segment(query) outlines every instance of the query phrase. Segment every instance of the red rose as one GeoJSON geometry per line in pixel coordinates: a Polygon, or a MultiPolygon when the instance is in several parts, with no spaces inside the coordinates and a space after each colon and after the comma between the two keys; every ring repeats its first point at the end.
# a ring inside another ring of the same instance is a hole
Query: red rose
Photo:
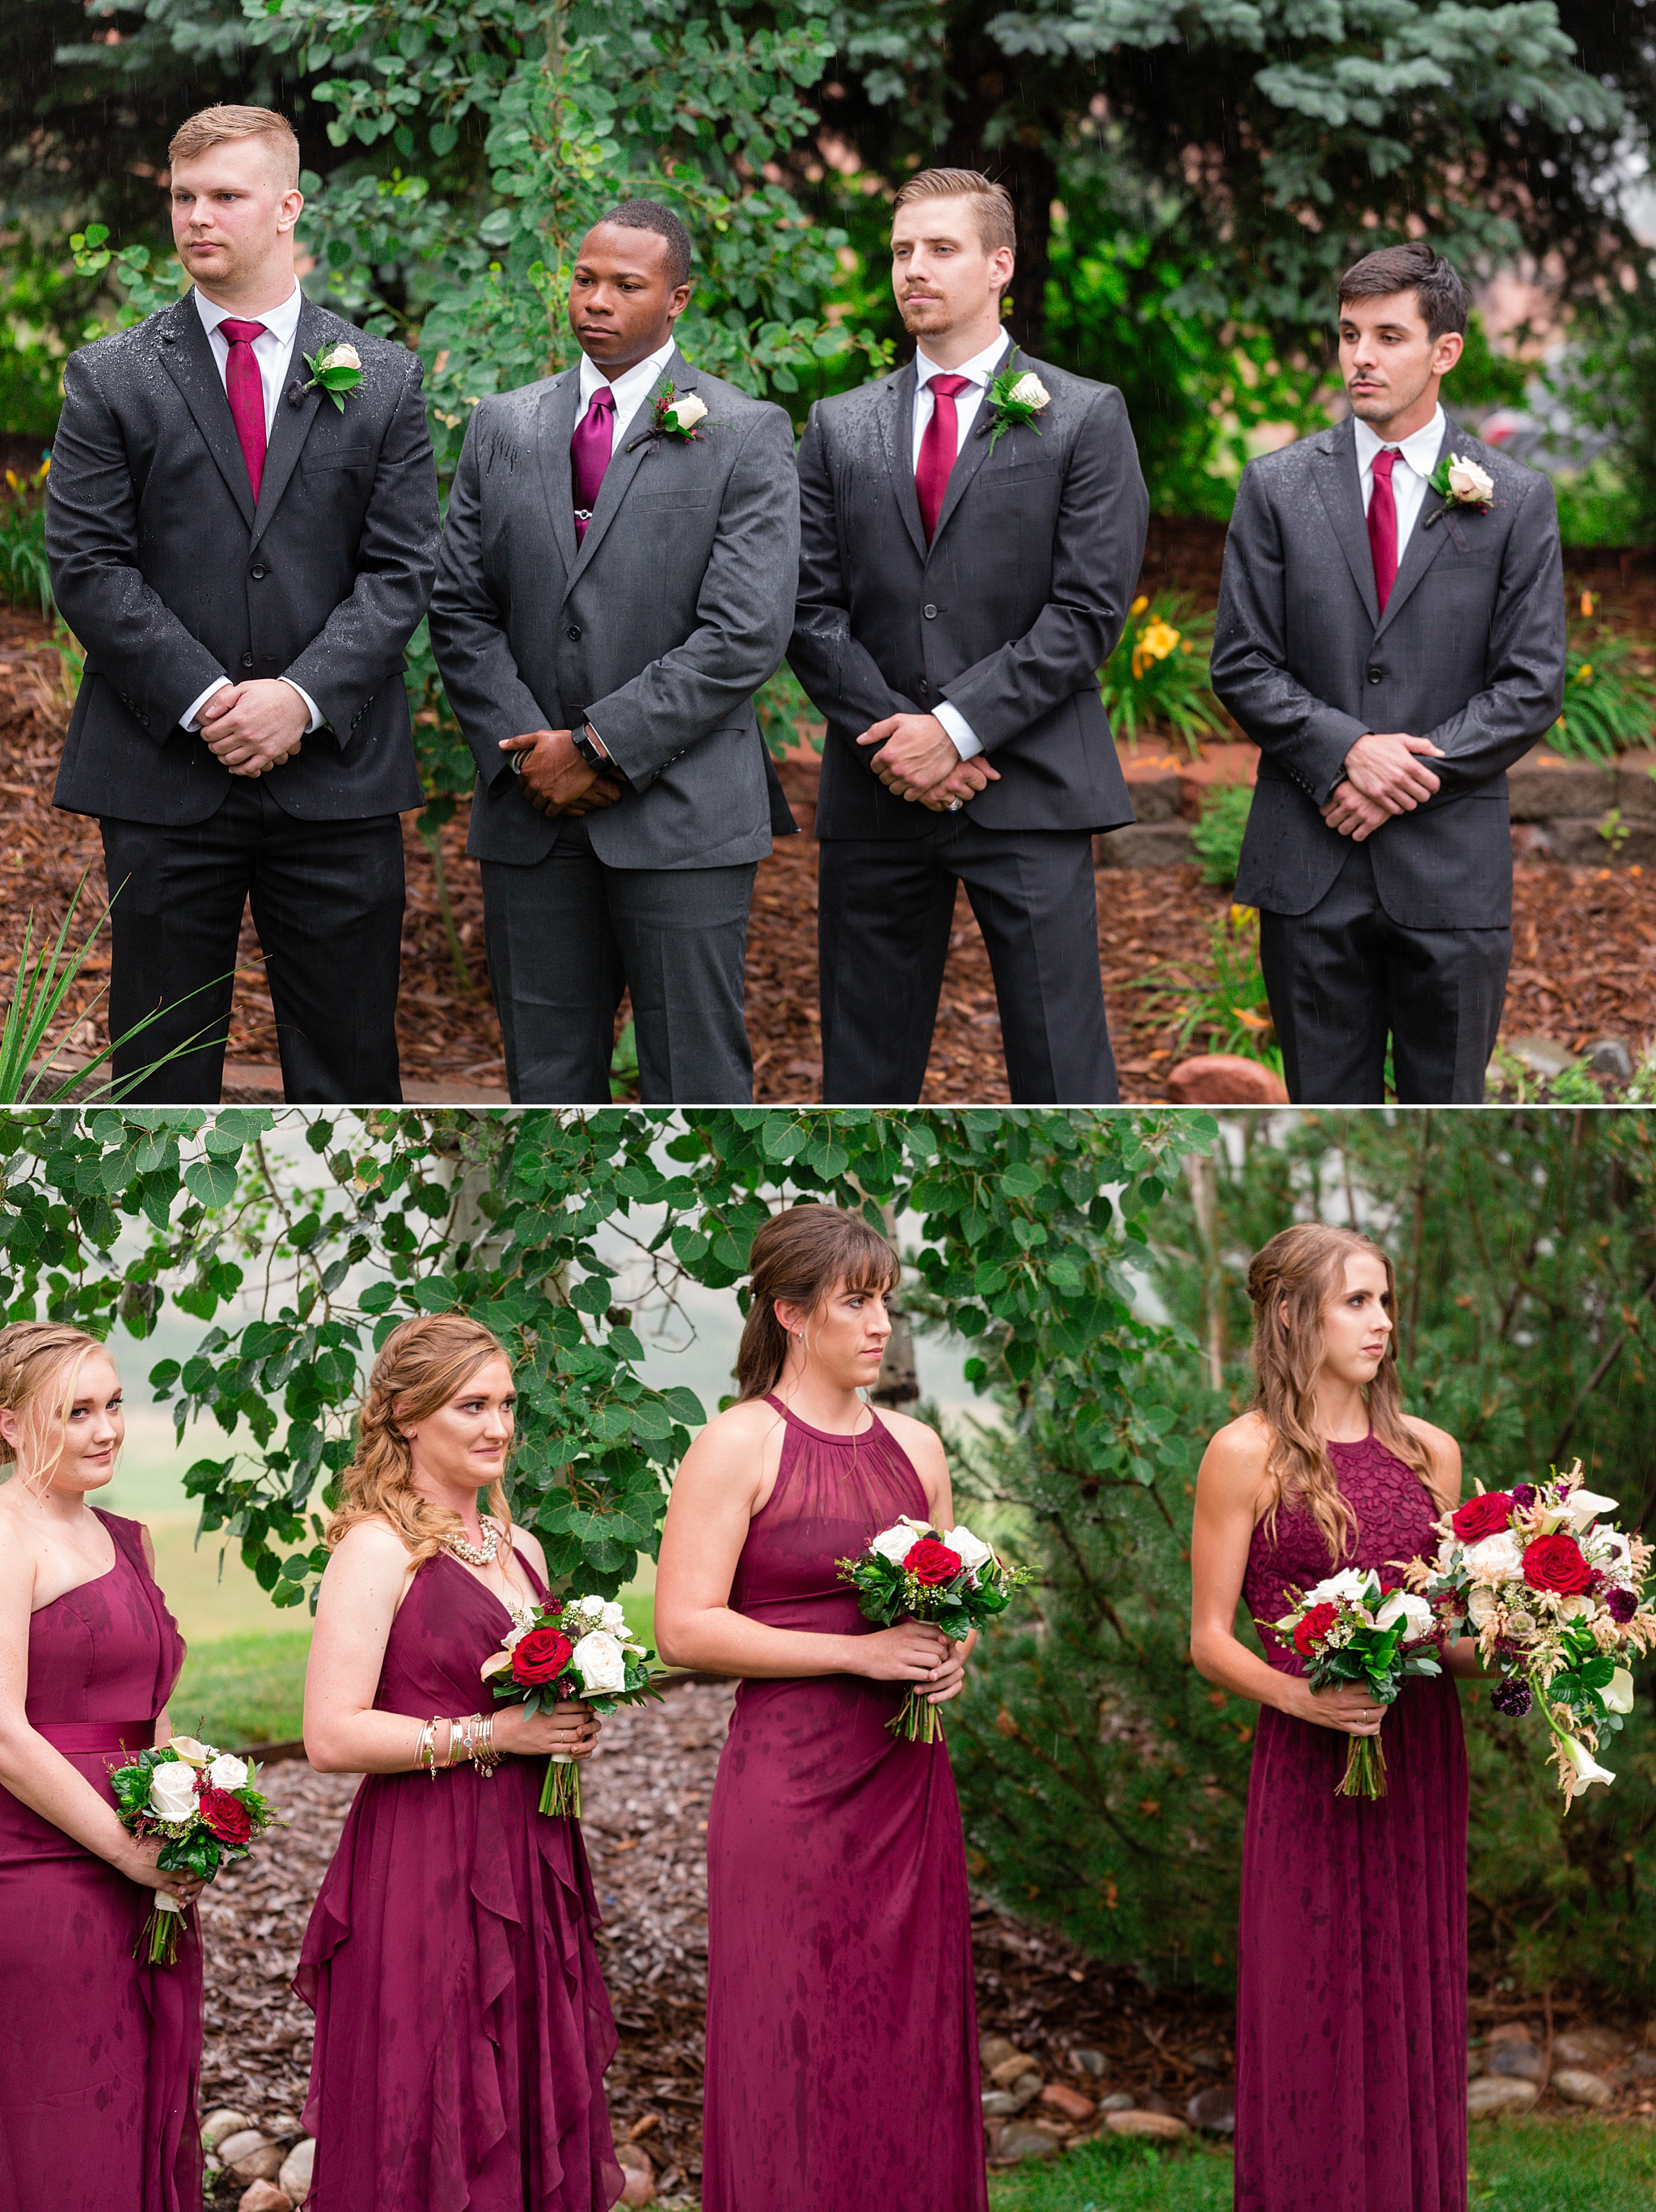
{"type": "Polygon", "coordinates": [[[253,1833],[253,1820],[247,1810],[233,1794],[208,1785],[201,1790],[197,1805],[201,1819],[215,1837],[228,1846],[240,1848],[247,1843],[253,1833]]]}
{"type": "Polygon", "coordinates": [[[941,1586],[950,1582],[960,1572],[962,1564],[959,1555],[936,1540],[925,1538],[916,1541],[905,1555],[903,1563],[904,1570],[918,1582],[928,1587],[941,1586]]]}
{"type": "Polygon", "coordinates": [[[1561,1531],[1537,1538],[1526,1547],[1523,1556],[1524,1577],[1530,1588],[1538,1591],[1565,1595],[1586,1593],[1590,1585],[1592,1571],[1574,1539],[1561,1531]]]}
{"type": "Polygon", "coordinates": [[[554,1680],[568,1666],[574,1650],[570,1639],[557,1628],[545,1627],[533,1630],[521,1638],[512,1652],[511,1675],[519,1685],[537,1686],[554,1680]]]}
{"type": "Polygon", "coordinates": [[[1314,1606],[1304,1615],[1293,1632],[1293,1639],[1296,1650],[1303,1656],[1311,1656],[1317,1644],[1325,1636],[1336,1620],[1337,1609],[1334,1604],[1324,1601],[1314,1606]]]}
{"type": "Polygon", "coordinates": [[[1452,1516],[1452,1526],[1458,1538],[1468,1545],[1508,1528],[1511,1524],[1513,1501],[1508,1493],[1497,1492],[1478,1494],[1458,1507],[1452,1516]]]}

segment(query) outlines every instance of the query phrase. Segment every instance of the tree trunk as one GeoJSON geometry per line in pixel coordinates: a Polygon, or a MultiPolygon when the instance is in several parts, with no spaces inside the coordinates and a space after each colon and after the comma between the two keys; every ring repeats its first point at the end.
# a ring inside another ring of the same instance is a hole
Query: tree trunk
{"type": "Polygon", "coordinates": [[[1045,288],[1050,267],[1050,209],[1058,188],[1055,150],[1063,127],[1063,111],[1048,97],[1048,72],[1039,64],[1024,72],[982,33],[959,40],[951,52],[952,76],[965,94],[952,110],[945,140],[933,158],[935,166],[977,169],[1007,188],[1016,210],[1018,246],[1005,320],[1014,339],[1026,350],[1038,355],[1044,343],[1045,288]]]}

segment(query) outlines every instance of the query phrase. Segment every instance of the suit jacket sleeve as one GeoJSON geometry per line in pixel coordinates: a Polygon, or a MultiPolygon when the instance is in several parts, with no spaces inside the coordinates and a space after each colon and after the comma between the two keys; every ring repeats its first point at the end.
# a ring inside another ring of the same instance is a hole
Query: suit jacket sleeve
{"type": "Polygon", "coordinates": [[[53,592],[64,619],[86,650],[89,663],[108,678],[158,746],[167,742],[185,711],[215,680],[228,677],[219,661],[143,580],[137,565],[137,497],[119,421],[100,386],[96,368],[86,354],[76,354],[64,364],[64,407],[52,447],[46,533],[53,592]]]}
{"type": "Polygon", "coordinates": [[[942,685],[944,695],[964,716],[988,753],[1076,693],[1089,688],[1121,637],[1142,557],[1148,526],[1148,501],[1123,397],[1108,388],[1096,396],[1080,428],[1065,476],[1053,556],[1050,599],[1030,630],[942,685]]]}
{"type": "Polygon", "coordinates": [[[587,704],[587,712],[606,749],[637,791],[644,788],[667,761],[715,729],[730,726],[750,711],[752,695],[776,671],[786,649],[795,602],[799,561],[799,504],[789,420],[780,408],[768,404],[754,413],[725,483],[714,544],[697,596],[697,624],[685,641],[650,663],[621,687],[587,704]]]}
{"type": "Polygon", "coordinates": [[[1428,762],[1440,781],[1439,799],[1464,794],[1505,771],[1545,735],[1561,711],[1564,697],[1567,634],[1561,547],[1554,490],[1548,478],[1533,473],[1507,539],[1491,624],[1488,657],[1489,681],[1458,713],[1425,734],[1439,745],[1446,757],[1428,762]]]}
{"type": "Polygon", "coordinates": [[[314,701],[342,753],[366,701],[383,683],[400,679],[403,652],[426,610],[430,593],[440,528],[434,456],[422,398],[423,367],[417,356],[411,356],[401,392],[382,441],[375,479],[359,539],[354,588],[332,611],[321,631],[283,672],[314,701]]]}
{"type": "Polygon", "coordinates": [[[1281,523],[1256,466],[1244,471],[1227,538],[1210,662],[1212,689],[1252,740],[1304,788],[1320,809],[1343,776],[1345,756],[1370,725],[1319,699],[1291,674],[1288,664],[1285,568],[1281,523]]]}
{"type": "Polygon", "coordinates": [[[829,720],[861,731],[894,714],[916,712],[916,703],[889,685],[868,649],[852,636],[848,592],[843,574],[833,483],[817,408],[813,407],[796,458],[801,511],[801,550],[798,597],[788,657],[792,670],[816,708],[829,720]]]}
{"type": "Polygon", "coordinates": [[[460,724],[486,787],[511,771],[509,757],[499,749],[502,740],[550,726],[548,714],[525,684],[508,639],[505,613],[492,594],[484,573],[480,478],[478,454],[478,408],[468,424],[447,506],[429,613],[431,644],[448,700],[460,724]]]}

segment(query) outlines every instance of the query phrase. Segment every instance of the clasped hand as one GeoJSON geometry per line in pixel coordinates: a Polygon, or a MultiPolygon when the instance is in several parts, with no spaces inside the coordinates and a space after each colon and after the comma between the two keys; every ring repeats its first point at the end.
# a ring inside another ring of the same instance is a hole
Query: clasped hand
{"type": "Polygon", "coordinates": [[[933,811],[948,811],[952,802],[970,799],[1000,775],[980,754],[963,761],[945,728],[934,714],[904,713],[888,717],[869,727],[856,741],[861,747],[880,746],[871,763],[874,772],[894,794],[910,803],[917,801],[933,811]]]}
{"type": "Polygon", "coordinates": [[[279,679],[256,679],[221,688],[203,704],[197,720],[201,734],[212,753],[234,774],[253,779],[297,755],[311,718],[304,700],[293,685],[279,679]]]}
{"type": "Polygon", "coordinates": [[[193,1904],[205,1885],[201,1877],[187,1870],[163,1871],[155,1863],[166,1840],[154,1836],[144,1839],[134,1839],[121,1869],[137,1884],[170,1896],[183,1906],[193,1904]]]}
{"type": "Polygon", "coordinates": [[[1373,1736],[1379,1733],[1385,1710],[1369,1688],[1361,1685],[1338,1684],[1314,1690],[1301,1679],[1294,1685],[1299,1694],[1291,1710],[1296,1717],[1355,1736],[1373,1736]]]}
{"type": "Polygon", "coordinates": [[[542,729],[500,741],[502,751],[521,757],[521,780],[530,805],[545,815],[578,817],[612,804],[624,794],[620,783],[599,775],[575,750],[570,729],[542,729]]]}
{"type": "Polygon", "coordinates": [[[955,1644],[934,1625],[908,1621],[857,1640],[858,1670],[872,1680],[926,1686],[922,1693],[928,1703],[940,1704],[959,1695],[962,1690],[968,1646],[955,1644]]]}
{"type": "Polygon", "coordinates": [[[1346,779],[1320,811],[1330,828],[1360,843],[1395,815],[1415,809],[1434,795],[1440,787],[1439,777],[1423,763],[1427,758],[1443,758],[1442,750],[1429,739],[1404,733],[1367,733],[1358,738],[1344,758],[1346,779]]]}
{"type": "Polygon", "coordinates": [[[508,1705],[496,1713],[494,1733],[495,1747],[502,1753],[525,1755],[567,1754],[580,1761],[591,1756],[602,1723],[590,1706],[578,1699],[571,1699],[528,1715],[521,1705],[508,1705]]]}

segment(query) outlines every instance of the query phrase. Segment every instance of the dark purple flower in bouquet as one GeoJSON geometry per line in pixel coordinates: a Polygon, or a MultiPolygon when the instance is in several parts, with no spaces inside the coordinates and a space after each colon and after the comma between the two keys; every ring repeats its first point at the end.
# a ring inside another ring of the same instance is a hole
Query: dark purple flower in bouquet
{"type": "Polygon", "coordinates": [[[1507,1494],[1513,1506],[1519,1510],[1527,1510],[1533,1507],[1537,1493],[1536,1486],[1522,1484],[1513,1487],[1507,1494]]]}
{"type": "Polygon", "coordinates": [[[1632,1620],[1637,1609],[1638,1601],[1635,1593],[1624,1588],[1616,1587],[1610,1589],[1604,1600],[1606,1608],[1617,1624],[1624,1624],[1632,1620]]]}
{"type": "Polygon", "coordinates": [[[1532,1695],[1529,1684],[1519,1675],[1510,1675],[1502,1679],[1491,1692],[1491,1702],[1495,1711],[1513,1717],[1521,1717],[1530,1711],[1532,1701],[1532,1695]]]}

